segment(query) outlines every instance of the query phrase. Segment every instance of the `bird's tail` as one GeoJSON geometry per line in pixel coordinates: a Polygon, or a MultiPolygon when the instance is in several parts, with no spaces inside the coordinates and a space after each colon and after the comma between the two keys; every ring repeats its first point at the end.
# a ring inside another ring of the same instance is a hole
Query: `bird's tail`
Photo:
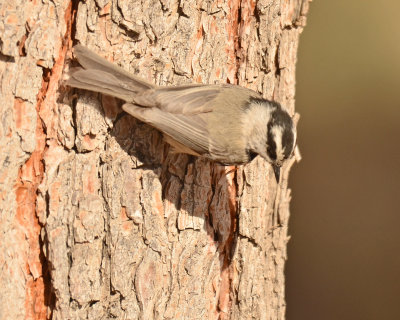
{"type": "Polygon", "coordinates": [[[126,101],[133,101],[135,96],[139,93],[147,90],[155,88],[155,86],[131,74],[96,54],[87,48],[81,45],[76,45],[74,48],[74,54],[82,67],[72,68],[69,74],[69,78],[66,83],[69,86],[98,92],[117,97],[126,101]]]}

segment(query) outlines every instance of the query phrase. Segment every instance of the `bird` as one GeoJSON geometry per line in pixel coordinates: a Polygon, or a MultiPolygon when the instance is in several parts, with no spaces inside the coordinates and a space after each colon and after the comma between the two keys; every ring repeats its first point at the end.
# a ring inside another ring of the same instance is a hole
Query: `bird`
{"type": "Polygon", "coordinates": [[[204,157],[224,165],[241,165],[249,162],[259,155],[272,165],[276,180],[279,184],[281,166],[292,154],[296,144],[297,131],[292,117],[278,102],[265,99],[255,91],[234,84],[192,84],[173,86],[159,86],[152,84],[114,64],[79,43],[73,47],[73,54],[81,66],[71,68],[66,83],[70,87],[93,91],[112,96],[125,101],[122,108],[125,112],[157,129],[163,134],[165,141],[172,146],[174,152],[204,157]]]}

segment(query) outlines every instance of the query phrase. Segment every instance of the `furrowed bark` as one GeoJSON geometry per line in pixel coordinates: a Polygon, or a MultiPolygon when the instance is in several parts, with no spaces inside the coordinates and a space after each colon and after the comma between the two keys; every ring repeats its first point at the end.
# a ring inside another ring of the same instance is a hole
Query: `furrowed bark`
{"type": "Polygon", "coordinates": [[[127,1],[109,0],[21,2],[13,0],[0,4],[0,212],[1,239],[0,244],[0,319],[285,319],[284,278],[290,194],[287,184],[289,171],[295,159],[284,165],[281,183],[277,186],[271,166],[260,158],[247,165],[236,168],[220,166],[203,159],[170,153],[159,132],[131,117],[120,113],[121,101],[94,93],[70,89],[63,85],[63,73],[70,66],[71,48],[78,41],[129,71],[160,85],[191,83],[234,83],[251,88],[280,103],[294,115],[295,65],[299,36],[305,24],[309,0],[211,1],[127,1]]]}

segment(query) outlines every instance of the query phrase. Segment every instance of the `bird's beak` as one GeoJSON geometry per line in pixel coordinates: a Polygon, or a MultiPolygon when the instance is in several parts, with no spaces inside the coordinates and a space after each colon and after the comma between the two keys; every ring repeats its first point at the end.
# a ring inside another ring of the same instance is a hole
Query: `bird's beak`
{"type": "Polygon", "coordinates": [[[272,164],[274,165],[272,165],[274,173],[277,183],[279,183],[280,177],[280,173],[281,167],[277,165],[272,164]]]}

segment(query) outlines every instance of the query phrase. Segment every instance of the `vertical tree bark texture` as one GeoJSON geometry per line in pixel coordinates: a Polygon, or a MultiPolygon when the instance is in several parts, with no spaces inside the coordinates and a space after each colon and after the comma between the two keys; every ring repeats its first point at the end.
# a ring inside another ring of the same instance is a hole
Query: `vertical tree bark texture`
{"type": "Polygon", "coordinates": [[[184,155],[172,155],[157,131],[127,115],[118,116],[121,102],[99,94],[66,88],[62,82],[64,65],[69,66],[72,43],[80,42],[131,72],[160,85],[191,83],[236,83],[263,93],[264,97],[279,101],[294,115],[295,65],[299,36],[305,24],[308,0],[184,0],[143,0],[29,1],[7,0],[0,3],[0,150],[0,288],[0,319],[285,319],[284,278],[290,194],[287,184],[289,171],[294,159],[284,165],[282,182],[277,185],[270,165],[260,158],[236,170],[184,155]]]}

